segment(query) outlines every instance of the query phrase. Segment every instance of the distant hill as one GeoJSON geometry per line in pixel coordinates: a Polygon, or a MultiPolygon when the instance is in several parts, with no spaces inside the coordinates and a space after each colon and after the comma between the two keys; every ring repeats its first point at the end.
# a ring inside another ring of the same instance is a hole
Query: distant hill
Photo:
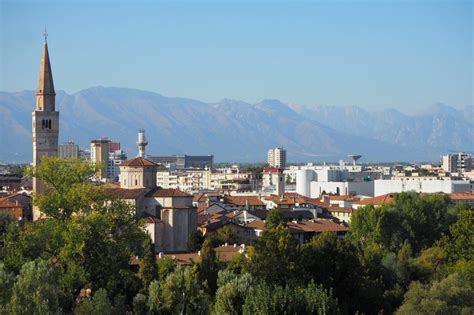
{"type": "MultiPolygon", "coordinates": [[[[290,162],[347,160],[347,154],[356,153],[363,155],[363,161],[437,161],[440,155],[450,150],[459,151],[474,151],[474,111],[472,106],[461,110],[442,104],[436,104],[413,116],[408,116],[393,109],[371,112],[355,106],[340,107],[332,106],[319,106],[309,107],[285,104],[277,100],[265,100],[257,104],[225,99],[218,103],[210,104],[186,98],[165,97],[159,94],[134,89],[93,87],[71,95],[61,91],[57,92],[56,103],[60,113],[60,142],[73,140],[82,147],[88,147],[90,140],[104,136],[120,142],[131,158],[136,154],[136,133],[139,128],[146,128],[149,144],[146,151],[150,154],[214,154],[217,161],[254,162],[265,161],[268,148],[283,145],[288,151],[288,158],[290,162]]],[[[31,161],[31,114],[35,106],[35,96],[33,90],[14,93],[0,92],[0,161],[31,161]]]]}

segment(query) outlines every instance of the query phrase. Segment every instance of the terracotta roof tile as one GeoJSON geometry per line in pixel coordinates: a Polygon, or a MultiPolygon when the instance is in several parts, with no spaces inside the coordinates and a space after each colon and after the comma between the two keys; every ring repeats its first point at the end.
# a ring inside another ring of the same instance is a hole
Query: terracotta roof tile
{"type": "Polygon", "coordinates": [[[230,204],[240,206],[244,206],[248,204],[250,206],[265,206],[265,204],[260,200],[258,196],[224,196],[224,203],[226,204],[230,204]]]}
{"type": "Polygon", "coordinates": [[[354,202],[354,204],[363,205],[381,205],[385,203],[393,202],[395,197],[395,194],[389,193],[391,194],[388,194],[377,196],[376,197],[363,199],[359,201],[354,202]]]}
{"type": "Polygon", "coordinates": [[[470,193],[452,193],[447,195],[452,200],[474,200],[474,194],[470,193]]]}
{"type": "Polygon", "coordinates": [[[169,188],[167,189],[162,188],[158,188],[149,192],[146,196],[149,197],[192,197],[192,195],[182,191],[178,189],[169,188]]]}
{"type": "Polygon", "coordinates": [[[156,167],[159,165],[151,161],[141,157],[136,157],[136,158],[129,160],[126,161],[121,164],[121,166],[142,167],[156,167]]]}

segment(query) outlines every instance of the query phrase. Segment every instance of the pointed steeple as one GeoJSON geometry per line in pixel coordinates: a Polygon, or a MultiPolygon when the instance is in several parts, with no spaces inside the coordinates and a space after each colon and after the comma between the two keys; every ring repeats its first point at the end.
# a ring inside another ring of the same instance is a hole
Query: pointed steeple
{"type": "Polygon", "coordinates": [[[40,66],[40,71],[38,84],[36,92],[36,109],[40,111],[55,111],[55,92],[52,73],[50,61],[47,40],[47,34],[45,31],[45,40],[44,44],[43,53],[40,66]]]}
{"type": "Polygon", "coordinates": [[[40,72],[38,85],[36,93],[46,95],[44,94],[55,95],[54,85],[49,56],[47,41],[45,40],[42,58],[40,68],[40,72]]]}

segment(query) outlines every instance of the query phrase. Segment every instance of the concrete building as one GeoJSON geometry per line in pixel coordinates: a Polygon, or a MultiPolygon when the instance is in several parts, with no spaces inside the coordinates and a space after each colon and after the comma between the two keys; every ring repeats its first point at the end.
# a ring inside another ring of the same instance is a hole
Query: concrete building
{"type": "Polygon", "coordinates": [[[107,170],[108,178],[114,181],[118,181],[119,180],[120,170],[120,165],[126,161],[127,157],[124,151],[119,149],[114,151],[109,152],[109,157],[108,161],[107,170]]]}
{"type": "Polygon", "coordinates": [[[70,141],[65,143],[58,146],[58,156],[62,158],[78,158],[79,156],[79,146],[72,141],[70,141]]]}
{"type": "Polygon", "coordinates": [[[462,192],[470,192],[471,187],[469,180],[454,180],[450,178],[422,177],[404,177],[406,178],[401,178],[386,180],[375,180],[374,185],[374,190],[375,196],[385,195],[386,194],[404,192],[412,191],[420,193],[436,193],[440,192],[448,194],[462,192]]]}
{"type": "Polygon", "coordinates": [[[104,181],[108,178],[107,170],[109,163],[109,144],[110,140],[103,138],[99,140],[92,140],[90,150],[91,162],[96,164],[101,165],[102,169],[96,174],[96,179],[99,180],[104,181]]]}
{"type": "Polygon", "coordinates": [[[187,250],[187,243],[189,236],[197,230],[197,214],[196,209],[193,205],[193,196],[176,189],[164,189],[156,185],[156,176],[158,165],[151,161],[141,157],[137,157],[123,163],[120,167],[120,187],[110,188],[110,193],[114,196],[123,200],[134,206],[138,215],[145,218],[147,231],[151,236],[154,246],[156,252],[178,252],[187,250]]]}
{"type": "Polygon", "coordinates": [[[267,159],[267,163],[268,163],[270,167],[285,168],[286,164],[286,150],[282,148],[276,148],[268,150],[267,159]]]}
{"type": "Polygon", "coordinates": [[[263,191],[270,192],[276,195],[281,196],[285,193],[285,175],[282,168],[272,167],[267,167],[263,169],[262,188],[263,191]]]}
{"type": "Polygon", "coordinates": [[[470,172],[474,167],[474,163],[473,159],[471,155],[466,153],[461,152],[456,154],[447,154],[442,157],[442,167],[446,172],[455,173],[463,173],[470,172]]]}
{"type": "Polygon", "coordinates": [[[154,162],[165,166],[171,169],[179,169],[177,170],[193,168],[200,169],[213,169],[213,163],[214,155],[201,156],[181,155],[172,155],[170,156],[148,156],[148,159],[154,162]]]}
{"type": "Polygon", "coordinates": [[[358,195],[374,196],[374,179],[384,178],[384,169],[365,169],[361,166],[347,166],[343,163],[340,165],[321,166],[309,165],[300,167],[300,169],[295,170],[296,178],[296,193],[313,198],[317,198],[323,194],[358,195]]]}
{"type": "MultiPolygon", "coordinates": [[[[59,117],[59,113],[55,108],[55,92],[51,67],[47,42],[47,37],[45,34],[45,39],[42,58],[40,66],[40,71],[38,85],[36,91],[36,108],[32,115],[32,132],[33,154],[33,166],[39,166],[43,157],[58,156],[59,117]]],[[[33,193],[40,193],[45,192],[46,188],[43,183],[36,178],[33,178],[33,193]]],[[[39,211],[36,207],[33,212],[33,219],[36,220],[41,216],[39,211]]]]}

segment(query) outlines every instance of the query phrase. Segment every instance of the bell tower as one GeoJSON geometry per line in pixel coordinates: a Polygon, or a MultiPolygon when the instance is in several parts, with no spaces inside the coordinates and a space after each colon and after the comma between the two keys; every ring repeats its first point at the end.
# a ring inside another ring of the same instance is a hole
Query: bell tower
{"type": "MultiPolygon", "coordinates": [[[[38,85],[36,91],[36,108],[32,115],[32,131],[33,153],[33,166],[37,166],[41,163],[41,159],[45,156],[58,156],[59,114],[55,107],[55,93],[48,48],[46,31],[44,35],[45,39],[40,67],[40,71],[38,85]]],[[[45,185],[39,180],[33,177],[33,193],[40,193],[45,192],[45,185]]],[[[37,220],[40,215],[38,209],[34,209],[33,214],[33,219],[37,220]]]]}

